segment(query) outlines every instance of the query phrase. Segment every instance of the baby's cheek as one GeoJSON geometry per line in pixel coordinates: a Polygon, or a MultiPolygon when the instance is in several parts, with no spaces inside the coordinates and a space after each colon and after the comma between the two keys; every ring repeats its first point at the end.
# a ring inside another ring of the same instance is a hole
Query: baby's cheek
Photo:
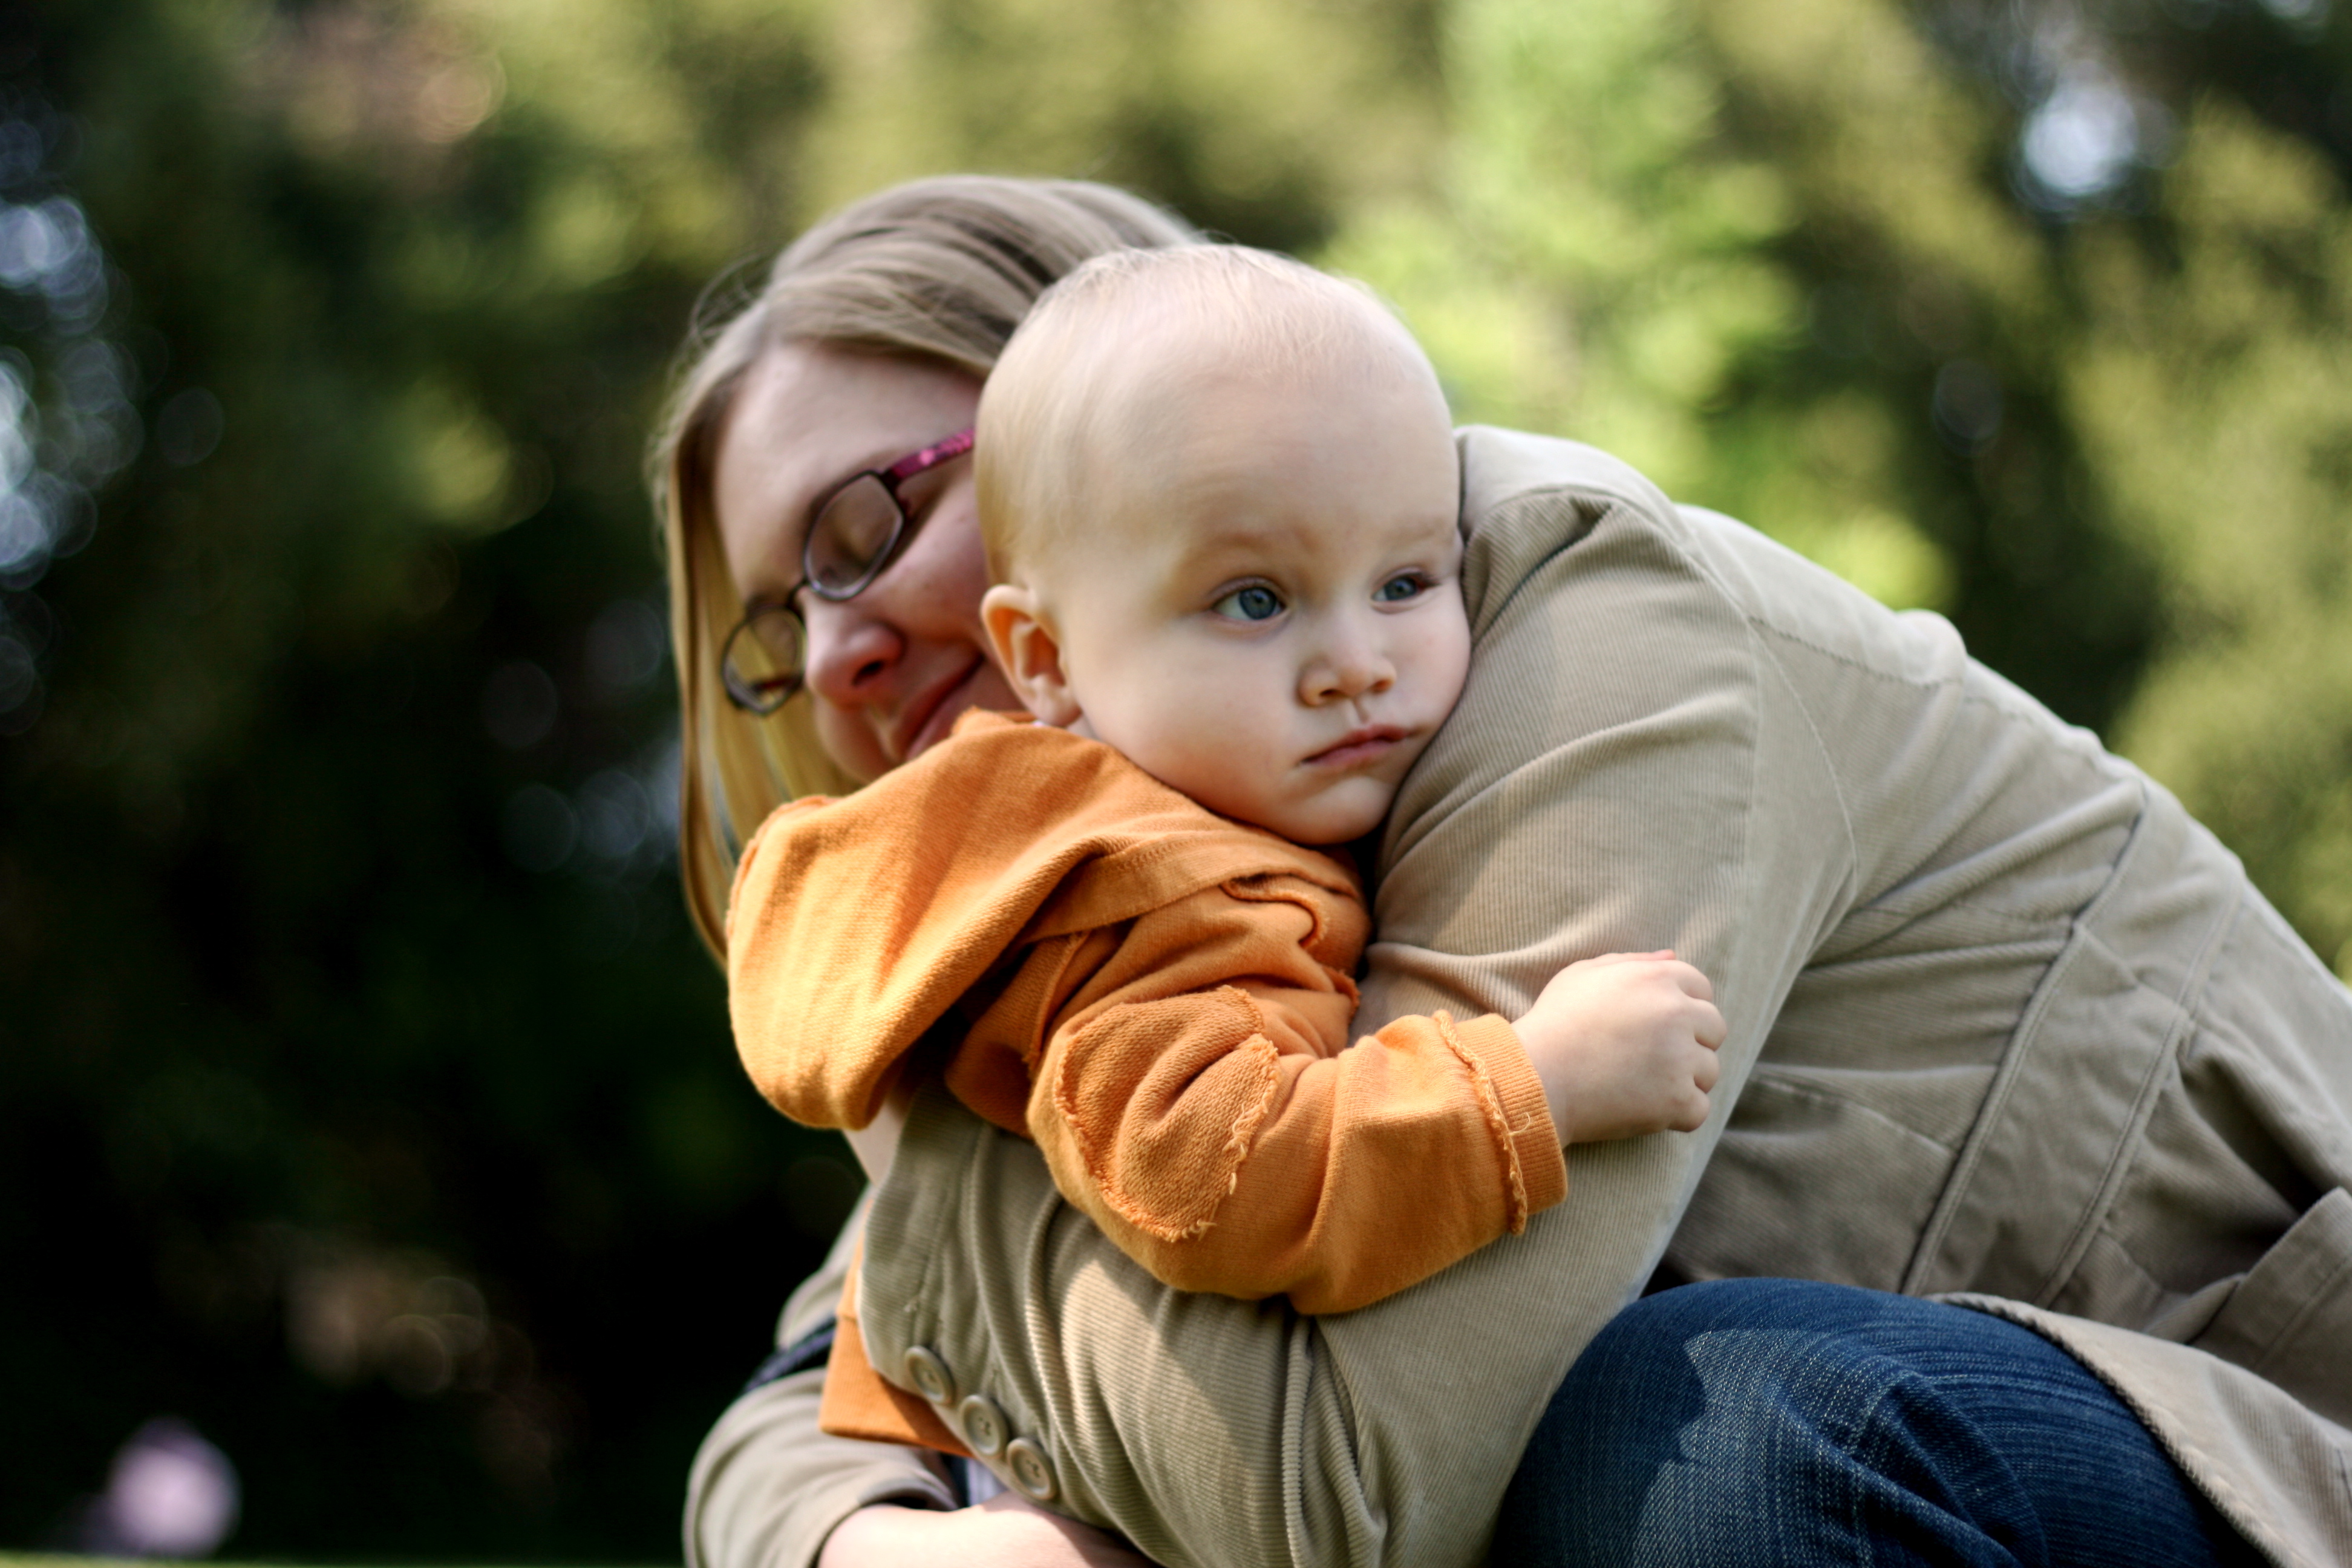
{"type": "Polygon", "coordinates": [[[1265,774],[1260,749],[1249,735],[1210,726],[1120,730],[1107,724],[1102,737],[1154,777],[1220,815],[1264,826],[1277,804],[1265,774]]]}
{"type": "Polygon", "coordinates": [[[1459,700],[1469,669],[1472,641],[1465,611],[1456,595],[1449,613],[1439,626],[1429,655],[1430,694],[1434,709],[1431,727],[1443,722],[1459,700]]]}
{"type": "Polygon", "coordinates": [[[1197,773],[1201,786],[1188,792],[1223,815],[1289,835],[1283,822],[1288,803],[1258,760],[1242,753],[1239,747],[1226,746],[1202,759],[1197,773]]]}

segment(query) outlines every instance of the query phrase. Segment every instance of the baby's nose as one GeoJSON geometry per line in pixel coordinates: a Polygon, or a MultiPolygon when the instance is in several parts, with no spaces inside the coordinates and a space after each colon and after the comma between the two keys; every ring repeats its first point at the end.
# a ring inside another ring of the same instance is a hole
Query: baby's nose
{"type": "Polygon", "coordinates": [[[1303,672],[1302,697],[1311,703],[1345,700],[1386,690],[1395,683],[1393,663],[1369,643],[1334,645],[1303,672]]]}

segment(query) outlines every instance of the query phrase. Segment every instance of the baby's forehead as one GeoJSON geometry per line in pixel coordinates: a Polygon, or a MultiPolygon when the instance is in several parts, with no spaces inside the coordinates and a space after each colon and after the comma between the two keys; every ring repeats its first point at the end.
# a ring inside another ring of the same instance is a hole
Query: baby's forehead
{"type": "Polygon", "coordinates": [[[1303,356],[1276,343],[1237,341],[1230,334],[1188,331],[1181,320],[1142,325],[1127,343],[1097,347],[1103,359],[1092,375],[1081,377],[1089,411],[1083,438],[1098,448],[1108,444],[1129,466],[1148,468],[1157,454],[1183,453],[1190,471],[1202,482],[1246,482],[1297,464],[1311,455],[1375,439],[1347,414],[1368,396],[1410,403],[1431,429],[1450,432],[1450,421],[1432,375],[1408,342],[1402,353],[1373,342],[1303,356]]]}
{"type": "Polygon", "coordinates": [[[1384,569],[1408,560],[1434,567],[1460,547],[1457,514],[1450,476],[1411,487],[1350,483],[1349,473],[1360,455],[1350,450],[1354,431],[1318,444],[1251,423],[1244,416],[1222,427],[1210,423],[1118,476],[1097,471],[1090,508],[1097,562],[1111,570],[1161,569],[1192,574],[1225,575],[1260,570],[1286,574],[1330,567],[1353,571],[1384,569]]]}
{"type": "Polygon", "coordinates": [[[1343,513],[1385,512],[1384,489],[1412,492],[1414,508],[1449,527],[1457,500],[1450,417],[1433,372],[1407,331],[1366,291],[1295,264],[1204,248],[1191,257],[1156,254],[1074,277],[1072,292],[1042,304],[992,378],[981,409],[983,515],[999,563],[1078,553],[1117,562],[1117,546],[1137,547],[1134,569],[1171,552],[1229,556],[1332,547],[1315,529],[1269,524],[1303,516],[1319,497],[1343,513]]]}

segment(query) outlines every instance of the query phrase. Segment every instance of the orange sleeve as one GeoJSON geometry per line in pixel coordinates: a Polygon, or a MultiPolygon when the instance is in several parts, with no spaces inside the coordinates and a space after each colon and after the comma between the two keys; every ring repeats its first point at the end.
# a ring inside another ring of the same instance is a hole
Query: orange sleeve
{"type": "Polygon", "coordinates": [[[1493,1015],[1457,1025],[1444,1016],[1403,1018],[1349,1046],[1353,985],[1319,959],[1332,957],[1324,925],[1336,913],[1362,926],[1361,910],[1292,878],[1206,890],[1135,920],[1118,952],[1055,1016],[1037,1066],[1028,1121],[1063,1193],[1154,1276],[1180,1289],[1255,1299],[1286,1292],[1299,1310],[1320,1314],[1360,1308],[1440,1270],[1565,1196],[1566,1168],[1540,1084],[1510,1024],[1493,1015]]]}

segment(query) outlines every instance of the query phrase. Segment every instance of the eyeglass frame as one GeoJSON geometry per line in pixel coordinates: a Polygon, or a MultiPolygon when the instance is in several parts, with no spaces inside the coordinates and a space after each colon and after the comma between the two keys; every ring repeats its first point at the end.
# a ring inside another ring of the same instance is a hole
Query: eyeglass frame
{"type": "Polygon", "coordinates": [[[858,596],[887,570],[919,530],[923,520],[910,515],[899,488],[922,474],[969,453],[973,447],[976,427],[967,426],[881,468],[860,470],[845,478],[811,506],[801,551],[802,581],[780,597],[755,601],[721,642],[719,651],[721,686],[732,706],[759,718],[772,715],[805,687],[807,627],[796,600],[803,590],[829,603],[845,603],[858,596]],[[810,558],[824,512],[851,488],[870,478],[881,485],[896,516],[889,536],[856,577],[845,586],[828,588],[817,582],[810,558]],[[801,626],[802,668],[769,684],[784,688],[770,700],[764,689],[747,689],[738,684],[730,656],[738,639],[751,631],[754,621],[777,611],[790,615],[801,626]]]}

